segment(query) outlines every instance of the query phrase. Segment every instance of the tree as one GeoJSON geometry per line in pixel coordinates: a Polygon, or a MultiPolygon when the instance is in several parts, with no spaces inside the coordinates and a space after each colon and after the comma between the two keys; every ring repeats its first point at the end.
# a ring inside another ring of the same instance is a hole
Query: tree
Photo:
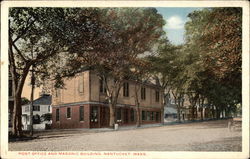
{"type": "MultiPolygon", "coordinates": [[[[141,126],[141,116],[140,104],[142,97],[142,89],[143,89],[142,85],[143,83],[147,83],[150,77],[150,69],[151,65],[147,60],[143,59],[135,59],[135,61],[133,61],[133,65],[131,65],[131,72],[129,78],[135,82],[134,93],[135,93],[134,97],[136,109],[136,126],[139,127],[141,126]],[[139,95],[139,92],[141,92],[141,95],[139,95]]],[[[144,95],[145,97],[145,94],[144,95]]]]}
{"type": "Polygon", "coordinates": [[[29,103],[30,102],[26,97],[22,97],[21,100],[21,104],[24,105],[29,103]]]}
{"type": "MultiPolygon", "coordinates": [[[[145,52],[150,51],[154,45],[164,33],[163,29],[164,21],[161,15],[157,13],[157,10],[153,8],[106,8],[99,10],[102,13],[98,16],[101,28],[96,34],[100,35],[103,39],[97,43],[97,47],[103,44],[105,45],[94,51],[86,51],[86,53],[78,52],[76,53],[76,57],[68,61],[68,66],[73,66],[73,70],[78,67],[79,68],[87,65],[90,69],[94,70],[103,81],[106,89],[106,95],[110,110],[110,121],[109,125],[112,127],[115,122],[115,109],[120,90],[124,82],[125,81],[130,79],[131,67],[133,64],[134,59],[139,59],[139,55],[143,55],[145,52]]],[[[76,43],[76,46],[81,47],[83,42],[79,39],[76,43]]]]}
{"type": "Polygon", "coordinates": [[[198,71],[194,71],[198,78],[200,84],[196,86],[196,91],[203,97],[207,97],[208,101],[217,107],[217,118],[219,117],[221,110],[226,110],[228,111],[231,106],[234,106],[241,102],[241,53],[242,49],[241,46],[242,42],[241,35],[242,25],[241,27],[242,17],[242,12],[241,8],[210,8],[188,14],[190,19],[186,24],[186,51],[190,53],[194,54],[198,57],[196,61],[203,70],[198,71]]]}
{"type": "Polygon", "coordinates": [[[183,83],[186,80],[182,79],[181,80],[181,75],[184,67],[183,66],[182,62],[183,58],[183,55],[182,46],[175,46],[171,44],[166,40],[164,40],[159,46],[158,55],[149,56],[148,55],[147,60],[152,63],[152,66],[151,73],[156,81],[157,84],[161,86],[164,90],[164,98],[163,96],[164,102],[163,100],[164,105],[166,105],[168,100],[167,99],[169,96],[171,92],[175,99],[175,103],[177,107],[177,117],[180,122],[180,113],[183,102],[182,102],[184,94],[183,83]]]}
{"type": "Polygon", "coordinates": [[[13,118],[12,122],[13,127],[12,131],[13,135],[21,136],[21,96],[25,80],[29,72],[30,67],[33,65],[38,65],[57,53],[61,48],[59,44],[58,32],[60,32],[59,25],[63,18],[63,13],[62,9],[57,9],[35,8],[11,8],[9,14],[9,58],[10,70],[13,81],[14,103],[13,118]]]}

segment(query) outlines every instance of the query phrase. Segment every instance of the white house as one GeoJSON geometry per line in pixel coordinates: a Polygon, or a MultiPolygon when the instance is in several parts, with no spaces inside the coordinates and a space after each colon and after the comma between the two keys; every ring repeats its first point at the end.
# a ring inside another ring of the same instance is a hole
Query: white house
{"type": "MultiPolygon", "coordinates": [[[[46,121],[44,120],[42,115],[46,114],[50,114],[52,113],[51,104],[51,95],[47,94],[42,94],[39,98],[33,101],[33,128],[36,129],[45,129],[45,125],[47,124],[51,124],[51,121],[46,121]]],[[[29,129],[30,121],[30,104],[27,104],[22,106],[22,121],[24,131],[29,129]]]]}

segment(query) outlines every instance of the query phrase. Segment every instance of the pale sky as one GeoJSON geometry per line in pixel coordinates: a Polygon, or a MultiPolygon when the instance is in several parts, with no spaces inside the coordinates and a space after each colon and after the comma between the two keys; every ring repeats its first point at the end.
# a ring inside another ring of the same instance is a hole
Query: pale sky
{"type": "Polygon", "coordinates": [[[199,8],[175,7],[158,7],[160,8],[156,8],[161,15],[162,13],[162,15],[166,22],[166,26],[165,24],[164,29],[166,31],[168,38],[172,44],[177,44],[175,45],[182,44],[184,41],[184,26],[188,19],[187,15],[195,10],[199,10],[203,8],[199,8]]]}

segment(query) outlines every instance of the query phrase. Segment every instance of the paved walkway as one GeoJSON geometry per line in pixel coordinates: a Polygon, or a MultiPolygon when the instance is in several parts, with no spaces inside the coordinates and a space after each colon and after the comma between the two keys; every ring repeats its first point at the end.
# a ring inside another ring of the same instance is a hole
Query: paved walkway
{"type": "Polygon", "coordinates": [[[109,129],[96,129],[86,130],[82,129],[78,130],[65,130],[58,133],[60,131],[55,131],[48,133],[42,133],[36,140],[13,142],[9,143],[9,151],[22,151],[26,150],[35,151],[100,151],[169,151],[241,151],[241,130],[235,131],[229,131],[227,127],[227,120],[221,120],[219,121],[211,121],[190,123],[173,125],[166,125],[162,126],[158,125],[151,125],[152,127],[136,129],[129,127],[123,127],[116,131],[109,129]]]}

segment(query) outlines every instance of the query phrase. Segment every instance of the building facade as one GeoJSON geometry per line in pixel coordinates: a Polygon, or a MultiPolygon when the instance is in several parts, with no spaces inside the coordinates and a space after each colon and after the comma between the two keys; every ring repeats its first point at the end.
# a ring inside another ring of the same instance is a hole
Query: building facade
{"type": "MultiPolygon", "coordinates": [[[[94,72],[89,71],[85,71],[72,79],[65,81],[65,88],[52,91],[52,128],[94,128],[109,127],[109,109],[107,99],[106,101],[105,88],[103,82],[94,72]]],[[[162,92],[161,88],[153,84],[143,84],[141,88],[139,93],[140,103],[140,116],[142,124],[153,123],[159,123],[162,121],[163,111],[162,96],[162,92]]],[[[135,90],[136,83],[132,81],[126,81],[121,89],[118,97],[118,101],[115,110],[115,122],[121,125],[131,125],[136,124],[135,90]]],[[[113,80],[109,80],[109,85],[112,85],[113,80]]]]}

